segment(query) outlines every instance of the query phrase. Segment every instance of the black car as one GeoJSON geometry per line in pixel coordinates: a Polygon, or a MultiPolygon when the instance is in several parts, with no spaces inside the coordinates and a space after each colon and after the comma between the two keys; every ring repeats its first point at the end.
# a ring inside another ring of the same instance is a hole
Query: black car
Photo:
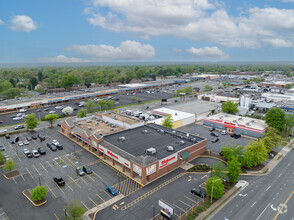
{"type": "Polygon", "coordinates": [[[10,118],[14,118],[18,116],[15,115],[11,115],[10,118]]]}
{"type": "Polygon", "coordinates": [[[55,145],[58,150],[63,150],[63,146],[60,144],[56,144],[58,145],[55,145]]]}
{"type": "Polygon", "coordinates": [[[57,149],[55,145],[48,143],[47,142],[47,147],[48,147],[53,151],[57,151],[57,149]]]}
{"type": "Polygon", "coordinates": [[[43,147],[39,147],[38,150],[39,154],[41,155],[45,155],[46,153],[45,149],[43,147]]]}
{"type": "Polygon", "coordinates": [[[195,188],[194,187],[191,191],[191,193],[192,193],[202,198],[204,198],[206,195],[207,194],[199,189],[195,188]]]}
{"type": "Polygon", "coordinates": [[[34,135],[30,137],[34,140],[38,139],[37,138],[37,137],[38,136],[34,135]]]}
{"type": "Polygon", "coordinates": [[[56,124],[60,127],[61,127],[61,123],[56,124]]]}
{"type": "Polygon", "coordinates": [[[10,139],[10,135],[8,134],[6,134],[5,137],[6,139],[10,139]]]}
{"type": "Polygon", "coordinates": [[[83,167],[83,171],[87,174],[91,174],[92,172],[92,170],[90,169],[91,168],[85,165],[83,167]]]}
{"type": "Polygon", "coordinates": [[[219,140],[220,139],[216,138],[212,140],[212,143],[215,143],[219,141],[219,140]]]}
{"type": "Polygon", "coordinates": [[[209,131],[211,132],[215,130],[215,128],[210,128],[209,131]]]}
{"type": "Polygon", "coordinates": [[[213,136],[218,137],[219,136],[218,133],[214,132],[209,133],[213,136]]]}
{"type": "Polygon", "coordinates": [[[4,151],[5,149],[3,145],[0,145],[0,151],[4,151]]]}
{"type": "Polygon", "coordinates": [[[49,108],[45,108],[44,111],[49,111],[50,109],[49,108]]]}
{"type": "Polygon", "coordinates": [[[77,108],[72,109],[75,111],[76,111],[79,109],[77,108]]]}
{"type": "Polygon", "coordinates": [[[43,135],[39,134],[38,133],[38,138],[39,138],[41,142],[46,140],[46,139],[43,135]]]}
{"type": "Polygon", "coordinates": [[[26,137],[27,141],[31,141],[33,139],[30,137],[26,137]]]}
{"type": "Polygon", "coordinates": [[[54,179],[53,180],[60,186],[64,186],[65,185],[65,181],[61,178],[63,177],[57,176],[52,178],[54,179]]]}

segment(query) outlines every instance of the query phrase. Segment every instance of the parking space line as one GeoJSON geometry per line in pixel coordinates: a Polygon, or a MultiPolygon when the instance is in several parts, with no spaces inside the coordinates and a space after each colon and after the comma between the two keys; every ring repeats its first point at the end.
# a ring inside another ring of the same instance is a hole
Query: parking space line
{"type": "Polygon", "coordinates": [[[96,207],[97,205],[98,204],[94,202],[91,198],[92,197],[88,197],[90,201],[92,201],[95,205],[96,207]]]}
{"type": "Polygon", "coordinates": [[[26,166],[26,169],[32,178],[33,180],[33,177],[29,170],[28,170],[26,166]]]}
{"type": "Polygon", "coordinates": [[[89,177],[93,182],[97,182],[89,175],[86,176],[89,177]]]}
{"type": "Polygon", "coordinates": [[[55,167],[54,167],[47,161],[46,161],[49,166],[55,170],[56,170],[55,167]]]}
{"type": "Polygon", "coordinates": [[[184,212],[187,212],[178,206],[174,204],[173,205],[184,212]]]}
{"type": "Polygon", "coordinates": [[[173,214],[174,214],[179,218],[181,217],[174,212],[173,214]]]}
{"type": "Polygon", "coordinates": [[[103,178],[99,176],[96,172],[93,171],[91,172],[99,178],[101,179],[103,178]]]}
{"type": "Polygon", "coordinates": [[[55,163],[57,163],[60,168],[62,168],[62,166],[55,160],[54,159],[55,163]]]}
{"type": "Polygon", "coordinates": [[[25,179],[20,171],[20,175],[25,182],[25,179]]]}
{"type": "Polygon", "coordinates": [[[34,165],[32,165],[35,169],[40,176],[41,174],[40,173],[34,165]]]}
{"type": "Polygon", "coordinates": [[[43,169],[48,173],[48,170],[40,163],[42,162],[39,162],[43,169]]]}
{"type": "Polygon", "coordinates": [[[96,194],[104,203],[105,201],[102,197],[97,194],[96,194]]]}
{"type": "Polygon", "coordinates": [[[10,143],[8,141],[8,145],[12,148],[10,149],[14,150],[10,143]]]}
{"type": "Polygon", "coordinates": [[[190,208],[191,206],[184,202],[180,200],[179,201],[184,204],[190,208]]]}
{"type": "Polygon", "coordinates": [[[57,198],[55,194],[51,188],[46,184],[47,187],[50,192],[52,193],[55,198],[57,198]]]}
{"type": "Polygon", "coordinates": [[[54,214],[57,220],[59,220],[58,216],[57,216],[55,212],[54,214]]]}
{"type": "Polygon", "coordinates": [[[80,176],[79,175],[79,179],[81,179],[84,183],[88,185],[88,183],[80,176]]]}
{"type": "Polygon", "coordinates": [[[88,211],[90,209],[85,205],[83,201],[81,201],[81,202],[88,211]]]}
{"type": "Polygon", "coordinates": [[[111,197],[108,192],[107,193],[104,189],[103,192],[109,197],[111,197]]]}
{"type": "Polygon", "coordinates": [[[65,185],[71,189],[72,192],[74,190],[70,187],[69,183],[65,185]]]}
{"type": "Polygon", "coordinates": [[[77,183],[76,182],[72,177],[68,175],[69,178],[80,188],[82,187],[77,183]]]}
{"type": "Polygon", "coordinates": [[[190,198],[186,196],[184,196],[184,197],[193,202],[197,203],[197,201],[195,201],[190,198]]]}
{"type": "Polygon", "coordinates": [[[12,177],[12,178],[16,184],[17,184],[17,183],[14,177],[12,177]]]}
{"type": "Polygon", "coordinates": [[[55,183],[56,185],[60,190],[64,195],[66,193],[61,189],[57,183],[55,183]]]}

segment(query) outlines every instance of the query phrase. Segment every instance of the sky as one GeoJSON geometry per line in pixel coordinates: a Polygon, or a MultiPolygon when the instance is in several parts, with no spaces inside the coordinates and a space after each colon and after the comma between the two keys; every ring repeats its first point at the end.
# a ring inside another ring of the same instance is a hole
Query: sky
{"type": "Polygon", "coordinates": [[[246,62],[255,61],[294,61],[294,0],[169,0],[12,0],[6,1],[2,0],[0,4],[0,63],[76,63],[99,62],[199,62],[208,61],[215,62],[242,61],[246,62]]]}

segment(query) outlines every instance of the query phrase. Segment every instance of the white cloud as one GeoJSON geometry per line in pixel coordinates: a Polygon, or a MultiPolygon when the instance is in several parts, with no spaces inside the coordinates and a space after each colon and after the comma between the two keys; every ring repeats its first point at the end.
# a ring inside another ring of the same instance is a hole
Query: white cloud
{"type": "Polygon", "coordinates": [[[108,45],[75,45],[65,48],[65,51],[74,51],[79,54],[88,56],[90,58],[94,61],[98,61],[119,60],[144,60],[149,59],[155,56],[155,51],[153,47],[149,44],[142,44],[138,42],[134,41],[125,41],[121,43],[119,47],[115,47],[108,45]]]}
{"type": "Polygon", "coordinates": [[[293,42],[291,42],[291,41],[278,38],[273,38],[275,39],[264,39],[263,41],[269,45],[269,46],[277,48],[288,47],[293,47],[293,42]]]}
{"type": "Polygon", "coordinates": [[[0,19],[0,25],[3,25],[4,23],[4,21],[0,19]]]}
{"type": "Polygon", "coordinates": [[[86,59],[82,59],[73,57],[67,57],[63,55],[59,55],[55,57],[44,57],[37,59],[42,62],[47,62],[52,63],[50,62],[57,63],[83,63],[88,62],[90,61],[86,59]]]}
{"type": "Polygon", "coordinates": [[[33,21],[31,17],[24,15],[15,15],[11,20],[11,24],[10,29],[14,31],[25,32],[29,32],[37,29],[38,28],[37,24],[33,21]]]}
{"type": "Polygon", "coordinates": [[[117,32],[132,32],[139,36],[146,38],[153,36],[173,36],[206,42],[215,42],[227,47],[234,47],[257,48],[270,45],[265,39],[281,39],[285,41],[289,41],[293,43],[294,15],[294,9],[262,8],[252,8],[248,10],[246,14],[238,17],[230,16],[223,5],[215,3],[215,6],[208,0],[163,0],[159,1],[149,0],[92,0],[92,10],[87,9],[88,14],[88,20],[92,25],[101,27],[105,29],[117,32]],[[110,8],[106,14],[99,11],[100,8],[110,8]]]}
{"type": "Polygon", "coordinates": [[[226,59],[230,57],[217,47],[210,47],[196,48],[192,47],[187,50],[187,51],[191,53],[196,57],[201,58],[219,59],[226,59]]]}

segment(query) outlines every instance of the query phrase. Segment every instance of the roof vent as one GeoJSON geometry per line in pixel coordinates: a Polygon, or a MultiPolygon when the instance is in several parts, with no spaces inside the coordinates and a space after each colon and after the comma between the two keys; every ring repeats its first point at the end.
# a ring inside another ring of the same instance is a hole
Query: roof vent
{"type": "Polygon", "coordinates": [[[163,130],[159,130],[160,135],[161,134],[165,134],[165,131],[163,130]]]}
{"type": "Polygon", "coordinates": [[[110,131],[114,131],[113,127],[112,129],[111,127],[110,131]]]}
{"type": "Polygon", "coordinates": [[[255,121],[256,120],[251,120],[251,123],[254,123],[255,121]]]}
{"type": "Polygon", "coordinates": [[[142,132],[141,133],[146,135],[147,133],[148,135],[148,130],[142,130],[142,132]]]}
{"type": "Polygon", "coordinates": [[[182,147],[185,143],[182,139],[179,143],[182,147]]]}
{"type": "Polygon", "coordinates": [[[123,142],[126,141],[126,138],[122,136],[123,137],[119,137],[118,140],[119,142],[123,142]]]}
{"type": "Polygon", "coordinates": [[[102,136],[103,135],[102,132],[99,132],[98,135],[102,136]]]}
{"type": "Polygon", "coordinates": [[[237,123],[237,120],[233,120],[233,122],[237,123]]]}
{"type": "Polygon", "coordinates": [[[172,132],[175,136],[176,132],[174,129],[172,132]]]}
{"type": "Polygon", "coordinates": [[[96,125],[99,125],[99,122],[96,122],[96,125]]]}
{"type": "Polygon", "coordinates": [[[78,123],[78,125],[83,125],[80,123],[78,123]]]}
{"type": "Polygon", "coordinates": [[[242,120],[241,116],[240,118],[237,119],[241,121],[242,121],[242,120]]]}
{"type": "Polygon", "coordinates": [[[172,146],[167,146],[167,151],[172,152],[174,151],[174,147],[172,146]]]}
{"type": "Polygon", "coordinates": [[[154,148],[150,148],[146,149],[146,154],[148,155],[152,155],[156,154],[156,149],[154,148]]]}
{"type": "Polygon", "coordinates": [[[186,137],[189,137],[189,133],[188,134],[187,132],[186,137]]]}
{"type": "Polygon", "coordinates": [[[249,126],[250,124],[251,123],[247,123],[245,124],[249,126]]]}
{"type": "Polygon", "coordinates": [[[197,138],[193,138],[192,141],[195,143],[197,143],[197,138]]]}
{"type": "Polygon", "coordinates": [[[90,127],[88,127],[88,130],[92,130],[92,128],[90,127]]]}

